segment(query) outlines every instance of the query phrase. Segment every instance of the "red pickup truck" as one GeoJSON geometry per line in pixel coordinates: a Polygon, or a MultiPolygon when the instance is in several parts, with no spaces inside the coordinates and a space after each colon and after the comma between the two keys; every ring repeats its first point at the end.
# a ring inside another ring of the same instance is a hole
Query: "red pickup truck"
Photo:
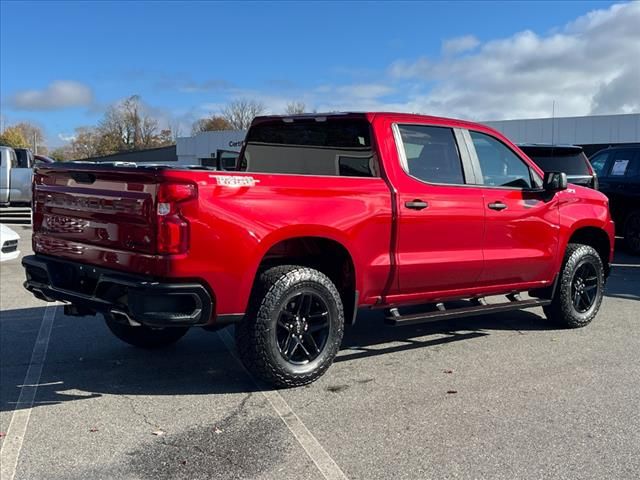
{"type": "Polygon", "coordinates": [[[385,309],[388,323],[398,325],[541,306],[546,315],[570,328],[587,325],[599,310],[613,252],[614,230],[605,196],[594,190],[568,184],[564,172],[543,172],[513,144],[495,130],[473,123],[429,116],[389,113],[349,113],[341,114],[257,117],[249,130],[235,171],[218,171],[205,167],[181,168],[74,162],[39,166],[34,176],[33,215],[33,256],[25,257],[26,287],[39,299],[64,301],[69,315],[103,314],[114,335],[135,346],[156,347],[176,342],[192,325],[215,329],[234,323],[239,356],[257,377],[282,387],[311,383],[327,370],[339,350],[344,327],[353,323],[359,308],[385,309]]]}

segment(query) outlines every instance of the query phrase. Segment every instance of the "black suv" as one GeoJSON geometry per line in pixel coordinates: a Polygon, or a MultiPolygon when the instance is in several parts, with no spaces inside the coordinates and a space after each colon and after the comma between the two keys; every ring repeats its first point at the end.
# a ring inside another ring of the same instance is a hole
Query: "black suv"
{"type": "Polygon", "coordinates": [[[640,145],[624,147],[612,147],[598,152],[591,157],[590,161],[599,179],[600,189],[609,198],[611,215],[616,224],[616,234],[624,236],[626,244],[631,252],[640,255],[640,145]]]}
{"type": "Polygon", "coordinates": [[[575,184],[592,188],[598,189],[598,179],[593,170],[586,155],[584,153],[582,147],[573,145],[522,144],[517,146],[545,172],[552,171],[560,171],[566,173],[569,182],[575,184]]]}

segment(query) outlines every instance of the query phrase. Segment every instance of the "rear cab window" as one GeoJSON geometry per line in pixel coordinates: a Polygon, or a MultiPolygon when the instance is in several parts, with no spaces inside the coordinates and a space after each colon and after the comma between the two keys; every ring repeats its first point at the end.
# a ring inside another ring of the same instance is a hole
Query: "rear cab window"
{"type": "Polygon", "coordinates": [[[532,160],[545,172],[556,171],[561,171],[569,175],[590,175],[588,164],[588,160],[585,154],[579,150],[568,150],[548,148],[541,149],[520,147],[528,156],[532,160]]]}
{"type": "Polygon", "coordinates": [[[379,177],[378,161],[372,143],[372,135],[369,122],[364,118],[346,118],[327,116],[328,117],[290,118],[279,118],[254,125],[247,134],[246,144],[238,165],[238,170],[247,172],[310,175],[361,177],[379,177]]]}

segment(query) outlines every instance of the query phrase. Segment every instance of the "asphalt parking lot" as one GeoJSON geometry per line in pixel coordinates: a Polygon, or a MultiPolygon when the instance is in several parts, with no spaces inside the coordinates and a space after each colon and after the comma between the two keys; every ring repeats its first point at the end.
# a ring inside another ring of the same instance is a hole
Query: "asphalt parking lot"
{"type": "MultiPolygon", "coordinates": [[[[545,320],[540,309],[394,329],[383,325],[380,314],[367,312],[347,335],[335,365],[317,382],[307,387],[273,392],[256,385],[227,349],[226,335],[195,329],[176,345],[161,351],[139,351],[113,338],[100,318],[70,318],[63,315],[62,307],[47,307],[22,289],[23,272],[17,260],[0,265],[1,341],[0,423],[3,479],[75,479],[254,478],[258,479],[517,478],[638,478],[640,459],[640,258],[618,253],[600,315],[587,329],[560,330],[545,320]]],[[[13,227],[22,237],[21,252],[30,252],[28,225],[13,227]]]]}

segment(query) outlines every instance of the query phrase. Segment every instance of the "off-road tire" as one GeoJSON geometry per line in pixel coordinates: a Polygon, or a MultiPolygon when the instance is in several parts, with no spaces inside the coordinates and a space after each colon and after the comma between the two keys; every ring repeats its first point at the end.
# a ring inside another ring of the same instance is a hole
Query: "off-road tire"
{"type": "Polygon", "coordinates": [[[581,244],[569,244],[566,250],[562,267],[554,295],[551,304],[543,308],[548,319],[568,328],[577,328],[586,326],[594,319],[598,312],[603,298],[605,280],[603,262],[595,249],[590,246],[581,244]],[[573,297],[575,293],[574,278],[579,268],[586,264],[590,264],[595,272],[597,288],[593,302],[585,312],[579,311],[574,304],[573,297]]]}
{"type": "Polygon", "coordinates": [[[634,211],[628,215],[624,225],[624,236],[625,244],[629,252],[636,255],[640,255],[640,211],[634,211]]]}
{"type": "Polygon", "coordinates": [[[244,319],[235,326],[235,338],[239,356],[248,371],[260,380],[277,387],[295,387],[311,383],[323,375],[333,362],[341,344],[344,330],[344,314],[340,294],[330,279],[324,274],[312,268],[293,265],[285,265],[271,268],[262,272],[257,280],[251,295],[250,305],[244,319]],[[277,335],[277,325],[281,310],[292,296],[302,291],[311,291],[325,302],[328,310],[328,331],[324,345],[317,357],[304,365],[295,365],[287,361],[281,353],[277,335]]]}
{"type": "Polygon", "coordinates": [[[114,335],[121,340],[133,346],[145,349],[154,349],[168,346],[175,343],[186,334],[189,328],[185,327],[152,328],[144,326],[131,326],[107,317],[105,318],[107,326],[114,335]]]}

